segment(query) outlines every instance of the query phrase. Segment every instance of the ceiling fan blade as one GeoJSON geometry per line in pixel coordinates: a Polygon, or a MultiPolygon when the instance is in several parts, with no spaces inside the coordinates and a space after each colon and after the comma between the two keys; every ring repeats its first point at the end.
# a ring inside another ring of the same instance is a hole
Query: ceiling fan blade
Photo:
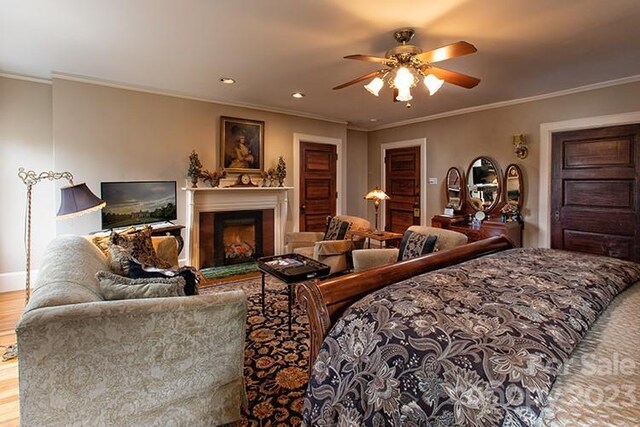
{"type": "Polygon", "coordinates": [[[432,50],[418,54],[414,57],[425,63],[432,63],[441,61],[452,58],[469,54],[476,52],[477,50],[474,45],[471,44],[464,41],[460,41],[455,43],[432,50]]]}
{"type": "Polygon", "coordinates": [[[354,84],[368,79],[373,78],[381,74],[384,70],[379,70],[375,71],[359,77],[348,82],[342,84],[333,88],[333,90],[336,90],[341,89],[354,84]]]}
{"type": "Polygon", "coordinates": [[[440,68],[429,66],[431,67],[423,67],[422,70],[424,74],[432,74],[440,79],[444,80],[449,83],[463,87],[469,89],[475,87],[480,81],[480,79],[456,72],[440,68]]]}
{"type": "Polygon", "coordinates": [[[364,61],[368,62],[372,62],[385,64],[393,62],[395,62],[393,59],[380,57],[371,56],[365,55],[356,54],[354,55],[348,55],[343,58],[346,59],[351,59],[364,61]]]}

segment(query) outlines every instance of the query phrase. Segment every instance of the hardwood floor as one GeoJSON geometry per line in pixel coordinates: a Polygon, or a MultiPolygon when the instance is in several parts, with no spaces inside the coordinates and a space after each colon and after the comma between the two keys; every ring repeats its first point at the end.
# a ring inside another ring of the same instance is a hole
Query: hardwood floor
{"type": "MultiPolygon", "coordinates": [[[[19,406],[18,383],[18,362],[16,359],[4,362],[0,361],[0,426],[4,427],[13,426],[19,426],[19,406]]],[[[15,326],[20,315],[24,307],[24,291],[22,291],[0,293],[0,347],[16,343],[15,326]]]]}

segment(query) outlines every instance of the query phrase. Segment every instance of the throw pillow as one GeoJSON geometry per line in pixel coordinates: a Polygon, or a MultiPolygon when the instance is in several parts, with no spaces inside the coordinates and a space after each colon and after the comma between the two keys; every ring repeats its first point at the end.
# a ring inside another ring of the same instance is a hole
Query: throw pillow
{"type": "Polygon", "coordinates": [[[115,244],[111,242],[107,242],[106,246],[108,250],[108,254],[109,266],[112,272],[118,275],[125,276],[129,276],[129,265],[130,261],[133,257],[131,249],[120,246],[115,244]]]}
{"type": "MultiPolygon", "coordinates": [[[[96,236],[93,237],[92,242],[102,251],[105,256],[109,257],[109,249],[107,243],[111,241],[112,235],[115,231],[112,230],[111,234],[96,236]]],[[[128,235],[132,234],[136,232],[136,228],[132,226],[124,230],[116,233],[120,235],[128,235]]]]}
{"type": "Polygon", "coordinates": [[[433,252],[438,237],[434,235],[427,235],[407,230],[404,234],[401,242],[397,261],[402,261],[421,256],[433,252]]]}
{"type": "Polygon", "coordinates": [[[146,298],[185,296],[184,290],[185,282],[182,277],[176,277],[168,279],[164,278],[132,279],[114,274],[106,271],[99,271],[96,275],[102,295],[105,300],[114,300],[146,298]]]}
{"type": "Polygon", "coordinates": [[[153,229],[146,225],[144,228],[132,234],[124,234],[112,232],[111,239],[111,243],[131,250],[132,257],[144,264],[147,265],[165,269],[172,267],[169,263],[164,261],[158,257],[152,243],[151,237],[153,229]]]}
{"type": "Polygon", "coordinates": [[[344,240],[346,235],[349,230],[351,223],[346,221],[343,221],[334,217],[329,220],[323,240],[344,240]]]}
{"type": "Polygon", "coordinates": [[[175,269],[162,269],[146,266],[134,259],[130,259],[128,262],[128,276],[133,279],[150,278],[163,278],[182,277],[185,281],[184,291],[187,296],[199,294],[198,289],[199,279],[196,268],[186,266],[175,269]]]}

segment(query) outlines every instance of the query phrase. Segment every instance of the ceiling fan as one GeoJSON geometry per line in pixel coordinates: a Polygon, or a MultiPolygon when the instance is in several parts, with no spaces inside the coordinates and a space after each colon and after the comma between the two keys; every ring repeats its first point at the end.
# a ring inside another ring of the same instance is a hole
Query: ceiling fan
{"type": "Polygon", "coordinates": [[[430,93],[432,95],[446,82],[469,89],[474,87],[479,83],[480,79],[456,72],[433,66],[432,64],[444,60],[473,53],[478,50],[472,44],[462,41],[425,52],[417,46],[408,44],[416,33],[412,28],[404,28],[394,32],[394,38],[400,45],[388,50],[384,57],[380,57],[356,54],[345,56],[344,58],[384,64],[387,68],[381,69],[364,75],[342,84],[333,88],[335,90],[341,89],[359,82],[374,78],[365,87],[368,91],[377,96],[387,77],[389,86],[394,89],[394,101],[408,101],[412,99],[410,89],[416,86],[421,77],[430,93]]]}

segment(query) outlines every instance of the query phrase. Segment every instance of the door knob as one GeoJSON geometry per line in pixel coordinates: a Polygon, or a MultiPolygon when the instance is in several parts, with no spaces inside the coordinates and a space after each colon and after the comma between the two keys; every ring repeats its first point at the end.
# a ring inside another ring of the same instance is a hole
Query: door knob
{"type": "Polygon", "coordinates": [[[553,215],[554,217],[554,219],[557,223],[560,219],[560,214],[558,210],[556,210],[553,215]]]}
{"type": "Polygon", "coordinates": [[[306,204],[302,204],[300,207],[301,214],[302,213],[304,213],[306,208],[306,204]]]}

